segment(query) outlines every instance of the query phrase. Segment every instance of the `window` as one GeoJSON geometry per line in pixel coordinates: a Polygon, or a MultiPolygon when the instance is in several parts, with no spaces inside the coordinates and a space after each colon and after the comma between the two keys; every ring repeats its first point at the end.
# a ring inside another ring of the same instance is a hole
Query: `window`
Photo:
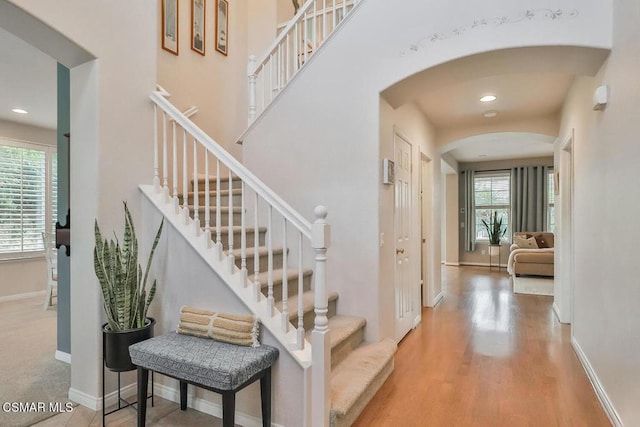
{"type": "Polygon", "coordinates": [[[482,222],[483,218],[488,223],[492,222],[493,211],[497,212],[498,218],[502,218],[503,223],[507,228],[506,236],[510,236],[510,175],[508,171],[502,172],[476,174],[474,178],[475,218],[476,241],[488,241],[488,234],[482,222]]]}
{"type": "Polygon", "coordinates": [[[55,198],[57,194],[57,162],[55,147],[0,139],[0,258],[15,258],[35,256],[43,252],[42,232],[54,230],[56,217],[55,198]]]}
{"type": "Polygon", "coordinates": [[[555,199],[554,172],[552,169],[548,174],[548,198],[547,221],[547,231],[555,233],[555,199]]]}

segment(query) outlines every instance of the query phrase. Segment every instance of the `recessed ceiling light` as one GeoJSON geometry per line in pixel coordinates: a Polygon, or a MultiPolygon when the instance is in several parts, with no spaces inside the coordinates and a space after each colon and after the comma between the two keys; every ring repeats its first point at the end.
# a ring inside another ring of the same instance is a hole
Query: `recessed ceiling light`
{"type": "Polygon", "coordinates": [[[497,111],[492,110],[491,111],[487,111],[482,115],[486,118],[492,118],[497,116],[497,111]]]}
{"type": "Polygon", "coordinates": [[[484,158],[488,156],[485,154],[481,154],[477,156],[480,158],[484,158]]]}
{"type": "Polygon", "coordinates": [[[29,113],[25,110],[20,108],[15,108],[11,110],[11,111],[18,114],[26,114],[29,113]]]}
{"type": "Polygon", "coordinates": [[[495,95],[486,95],[480,98],[481,103],[482,102],[491,102],[497,99],[495,95]]]}

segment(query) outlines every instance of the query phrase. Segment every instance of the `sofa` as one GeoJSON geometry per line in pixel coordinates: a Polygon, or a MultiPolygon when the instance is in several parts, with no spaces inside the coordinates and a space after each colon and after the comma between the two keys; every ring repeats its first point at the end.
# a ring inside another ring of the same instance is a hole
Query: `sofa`
{"type": "Polygon", "coordinates": [[[545,232],[515,232],[513,238],[513,243],[510,248],[510,252],[507,267],[508,272],[513,276],[527,275],[553,277],[554,275],[554,237],[553,233],[545,232]]]}

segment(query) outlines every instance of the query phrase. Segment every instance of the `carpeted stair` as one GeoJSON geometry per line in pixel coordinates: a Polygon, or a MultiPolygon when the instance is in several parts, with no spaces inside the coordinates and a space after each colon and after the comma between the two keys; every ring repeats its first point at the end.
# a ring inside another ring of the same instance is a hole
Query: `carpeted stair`
{"type": "MultiPolygon", "coordinates": [[[[364,343],[364,328],[367,322],[363,318],[337,314],[338,293],[330,292],[328,296],[329,302],[329,323],[331,350],[331,427],[350,426],[356,419],[393,370],[393,357],[397,346],[393,340],[385,339],[377,343],[364,343]]],[[[228,236],[231,231],[234,235],[234,253],[236,266],[240,267],[241,259],[240,243],[241,187],[239,180],[233,179],[231,192],[228,187],[229,178],[225,177],[221,179],[221,236],[224,249],[228,254],[228,236]],[[230,196],[233,197],[233,229],[228,226],[229,211],[228,206],[230,196]]],[[[296,327],[298,322],[298,269],[290,269],[286,271],[276,266],[282,266],[283,247],[273,247],[273,291],[277,310],[282,309],[282,290],[283,276],[287,275],[289,296],[287,303],[290,321],[296,327]]],[[[266,297],[268,290],[267,277],[268,248],[264,246],[265,240],[266,228],[247,227],[247,235],[246,262],[249,280],[254,281],[254,235],[258,231],[260,273],[257,278],[266,297]]],[[[310,343],[314,320],[313,303],[314,295],[311,289],[312,270],[308,269],[303,271],[303,320],[307,339],[310,343]]],[[[199,215],[201,224],[204,224],[205,179],[201,177],[198,181],[199,215]]],[[[216,206],[216,181],[213,177],[210,181],[210,204],[216,206]]],[[[216,208],[212,206],[210,213],[211,237],[216,240],[215,218],[216,208]]],[[[195,193],[190,192],[188,201],[193,203],[195,193]]],[[[190,210],[193,217],[193,204],[190,210]]]]}

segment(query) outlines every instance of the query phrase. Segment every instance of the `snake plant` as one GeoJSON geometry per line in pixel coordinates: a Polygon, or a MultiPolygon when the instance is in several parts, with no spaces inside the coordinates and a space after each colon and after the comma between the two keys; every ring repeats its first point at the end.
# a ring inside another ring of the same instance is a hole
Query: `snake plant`
{"type": "Polygon", "coordinates": [[[109,241],[103,238],[96,219],[95,227],[94,269],[102,290],[104,309],[106,313],[109,330],[114,331],[124,331],[144,327],[149,306],[155,296],[156,284],[155,279],[147,293],[147,281],[153,256],[161,235],[164,219],[162,220],[155,237],[143,277],[142,268],[138,262],[138,243],[132,218],[126,203],[124,203],[125,215],[125,223],[124,238],[121,246],[117,238],[109,241]]]}
{"type": "Polygon", "coordinates": [[[489,223],[484,219],[481,220],[483,225],[488,233],[489,241],[490,245],[496,245],[500,244],[500,241],[505,234],[507,230],[506,225],[503,229],[503,218],[498,218],[497,211],[494,211],[493,218],[489,223]]]}

